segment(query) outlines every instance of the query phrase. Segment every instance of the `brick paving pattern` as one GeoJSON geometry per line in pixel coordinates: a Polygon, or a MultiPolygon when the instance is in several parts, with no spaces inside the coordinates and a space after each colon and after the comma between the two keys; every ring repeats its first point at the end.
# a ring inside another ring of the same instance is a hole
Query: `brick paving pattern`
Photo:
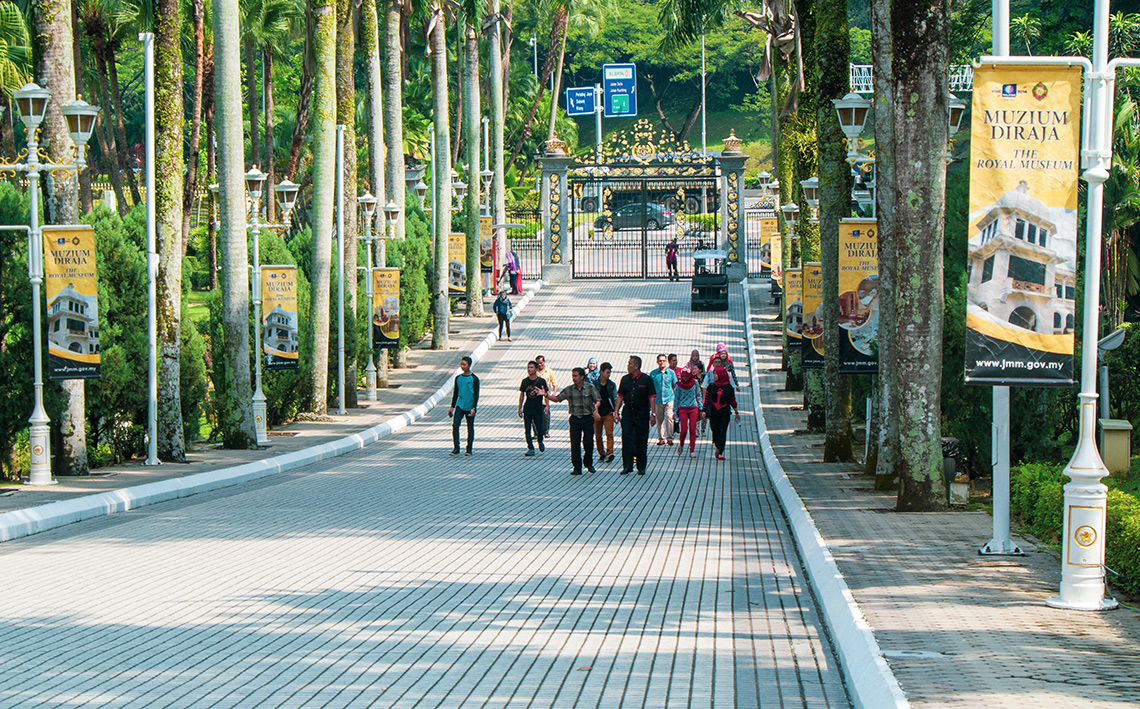
{"type": "Polygon", "coordinates": [[[1028,555],[1024,557],[982,557],[976,552],[992,535],[992,518],[983,512],[961,510],[942,513],[895,513],[893,495],[876,492],[860,465],[822,464],[822,435],[806,435],[801,392],[784,392],[784,374],[780,369],[780,326],[766,289],[749,289],[761,393],[766,420],[776,454],[813,517],[912,706],[999,707],[1134,707],[1140,705],[1140,612],[1127,608],[1102,614],[1046,608],[1045,599],[1058,594],[1061,567],[1055,556],[1022,538],[1014,540],[1028,555]]]}
{"type": "Polygon", "coordinates": [[[424,421],[361,452],[248,485],[93,520],[0,545],[0,706],[226,707],[467,706],[619,707],[848,706],[841,679],[777,502],[769,490],[756,450],[747,388],[740,394],[744,425],[730,429],[729,462],[716,463],[704,438],[696,460],[675,456],[676,447],[650,447],[649,476],[619,476],[620,456],[591,475],[571,478],[565,404],[552,406],[553,436],[544,454],[527,459],[516,404],[525,360],[544,353],[563,386],[590,355],[613,362],[620,373],[630,352],[650,358],[660,351],[711,353],[716,341],[728,343],[742,381],[747,381],[739,290],[730,314],[689,313],[687,283],[580,283],[543,290],[515,325],[515,342],[495,347],[475,369],[483,381],[473,457],[451,458],[446,408],[437,408],[424,421]]]}

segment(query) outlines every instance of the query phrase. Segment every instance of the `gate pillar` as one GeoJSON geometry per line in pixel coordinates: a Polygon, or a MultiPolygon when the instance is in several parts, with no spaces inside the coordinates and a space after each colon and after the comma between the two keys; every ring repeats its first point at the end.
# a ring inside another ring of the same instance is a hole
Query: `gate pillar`
{"type": "Polygon", "coordinates": [[[746,157],[742,150],[742,140],[736,137],[733,130],[729,137],[724,140],[724,149],[719,158],[721,170],[721,222],[723,226],[723,233],[718,246],[725,249],[728,254],[727,272],[730,280],[741,281],[747,276],[748,269],[744,258],[743,231],[743,194],[745,163],[746,157]]]}
{"type": "Polygon", "coordinates": [[[542,251],[543,255],[542,278],[546,283],[560,283],[570,281],[572,276],[571,266],[565,257],[569,254],[568,234],[569,194],[567,181],[570,159],[565,150],[565,143],[557,138],[546,142],[545,154],[538,159],[542,175],[541,204],[543,231],[542,251]]]}

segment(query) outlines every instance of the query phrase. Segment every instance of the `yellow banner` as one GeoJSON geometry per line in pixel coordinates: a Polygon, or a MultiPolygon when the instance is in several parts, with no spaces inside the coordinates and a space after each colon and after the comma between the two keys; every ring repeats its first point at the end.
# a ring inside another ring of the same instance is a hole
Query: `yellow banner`
{"type": "Polygon", "coordinates": [[[100,374],[100,358],[96,250],[94,231],[90,226],[42,226],[45,287],[47,303],[48,356],[48,378],[53,380],[98,378],[100,374]]]}
{"type": "Polygon", "coordinates": [[[262,347],[265,367],[270,370],[295,369],[299,366],[299,351],[296,267],[291,265],[261,266],[262,332],[262,347]]]}
{"type": "Polygon", "coordinates": [[[839,352],[839,372],[844,373],[873,372],[877,370],[877,345],[879,302],[878,244],[877,223],[872,219],[842,219],[839,226],[838,295],[839,314],[838,321],[841,332],[839,352]]]}
{"type": "Polygon", "coordinates": [[[400,271],[396,268],[378,268],[373,270],[373,300],[372,304],[373,344],[374,348],[397,348],[400,335],[400,271]]]}
{"type": "Polygon", "coordinates": [[[782,281],[783,276],[782,257],[782,238],[778,232],[772,239],[770,243],[770,247],[772,263],[771,270],[771,278],[778,283],[782,281]]]}
{"type": "Polygon", "coordinates": [[[461,297],[466,295],[466,233],[449,233],[448,238],[448,289],[449,297],[461,297]]]}
{"type": "Polygon", "coordinates": [[[491,273],[493,268],[494,256],[494,247],[492,223],[492,217],[488,216],[480,216],[479,228],[480,248],[480,260],[481,272],[486,273],[491,273]]]}
{"type": "Polygon", "coordinates": [[[785,329],[788,339],[789,347],[799,347],[802,339],[803,311],[802,268],[789,268],[785,273],[784,295],[786,307],[785,314],[785,329]]]}
{"type": "Polygon", "coordinates": [[[806,263],[803,267],[803,318],[802,335],[804,339],[802,357],[803,366],[809,368],[819,368],[823,366],[823,317],[822,306],[823,302],[822,271],[820,263],[806,263]]]}
{"type": "Polygon", "coordinates": [[[980,66],[974,73],[968,261],[966,380],[972,383],[1002,385],[1067,385],[1072,381],[1076,282],[1077,196],[1081,107],[1081,73],[1079,67],[1039,66],[980,66]]]}
{"type": "Polygon", "coordinates": [[[760,247],[760,261],[762,266],[771,269],[775,257],[772,251],[774,241],[779,241],[778,221],[774,215],[772,216],[764,216],[759,219],[760,247]]]}

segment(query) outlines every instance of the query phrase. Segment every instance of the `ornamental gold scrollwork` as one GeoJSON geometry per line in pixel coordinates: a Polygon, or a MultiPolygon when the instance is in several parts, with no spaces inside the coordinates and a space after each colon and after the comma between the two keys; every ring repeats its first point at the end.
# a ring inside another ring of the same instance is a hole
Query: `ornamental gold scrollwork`
{"type": "Polygon", "coordinates": [[[647,119],[639,119],[630,131],[620,131],[610,135],[603,145],[569,167],[575,176],[598,176],[600,170],[611,176],[637,177],[683,175],[714,175],[713,158],[704,153],[694,151],[686,141],[678,141],[663,130],[655,130],[647,119]]]}
{"type": "Polygon", "coordinates": [[[551,263],[561,263],[561,182],[559,173],[552,173],[550,177],[550,192],[549,201],[550,225],[551,263]]]}

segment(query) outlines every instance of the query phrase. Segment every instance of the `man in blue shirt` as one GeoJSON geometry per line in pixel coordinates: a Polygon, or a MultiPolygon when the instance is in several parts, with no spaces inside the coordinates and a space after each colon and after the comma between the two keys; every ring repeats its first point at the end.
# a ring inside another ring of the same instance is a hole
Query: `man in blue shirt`
{"type": "Polygon", "coordinates": [[[460,422],[466,418],[467,438],[466,455],[471,457],[474,434],[474,419],[479,397],[479,378],[471,372],[472,359],[465,355],[460,362],[461,373],[455,377],[451,406],[448,411],[448,415],[452,417],[453,439],[452,457],[460,454],[460,422]]]}
{"type": "Polygon", "coordinates": [[[668,367],[668,361],[665,354],[659,354],[656,359],[657,369],[649,373],[655,387],[657,396],[654,411],[657,421],[656,425],[659,439],[657,445],[673,444],[674,421],[673,412],[674,390],[677,383],[676,373],[668,367]]]}

